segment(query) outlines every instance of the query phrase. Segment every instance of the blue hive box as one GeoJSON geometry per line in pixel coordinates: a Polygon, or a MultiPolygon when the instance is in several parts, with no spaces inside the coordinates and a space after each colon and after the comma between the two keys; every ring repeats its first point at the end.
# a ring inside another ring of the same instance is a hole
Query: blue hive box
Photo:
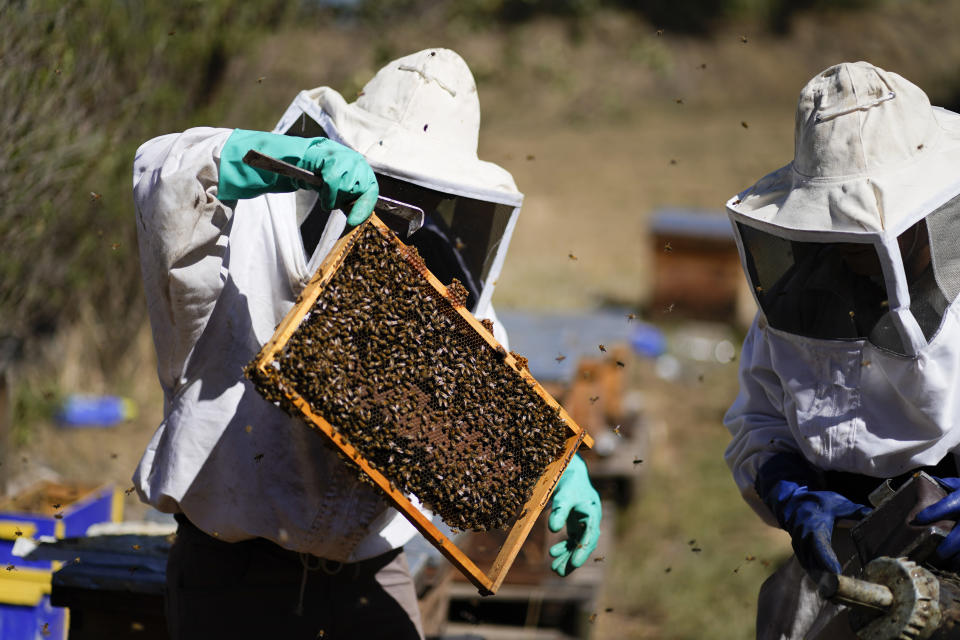
{"type": "Polygon", "coordinates": [[[55,640],[67,638],[67,610],[50,604],[51,578],[59,563],[43,560],[29,561],[13,555],[14,542],[21,537],[31,538],[50,537],[59,539],[84,535],[90,526],[98,523],[122,520],[123,494],[111,486],[88,489],[54,483],[40,483],[12,498],[0,501],[0,640],[45,639],[55,640]]]}

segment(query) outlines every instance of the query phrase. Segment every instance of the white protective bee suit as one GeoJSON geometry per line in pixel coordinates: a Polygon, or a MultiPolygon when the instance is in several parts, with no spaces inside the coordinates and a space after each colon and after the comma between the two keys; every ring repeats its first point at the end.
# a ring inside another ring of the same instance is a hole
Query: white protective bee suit
{"type": "MultiPolygon", "coordinates": [[[[360,482],[318,435],[261,397],[241,372],[268,339],[346,226],[344,213],[315,210],[316,192],[273,193],[246,200],[222,201],[217,198],[219,156],[231,129],[198,128],[149,140],[137,152],[134,171],[134,195],[143,276],[165,400],[163,420],[145,452],[133,479],[142,499],[164,512],[182,513],[206,534],[227,542],[260,538],[287,549],[338,562],[358,562],[400,547],[416,533],[412,526],[383,500],[377,490],[360,482]],[[308,248],[301,224],[311,219],[319,232],[315,248],[308,248]]],[[[361,152],[377,174],[443,194],[443,206],[434,214],[433,233],[458,247],[446,247],[451,270],[473,284],[472,310],[480,318],[495,318],[490,300],[523,199],[508,171],[476,158],[480,116],[475,82],[465,62],[451,50],[431,49],[402,58],[381,69],[352,104],[327,86],[298,94],[274,131],[302,137],[324,136],[361,152]]],[[[505,341],[501,326],[494,332],[505,341]]]]}
{"type": "MultiPolygon", "coordinates": [[[[898,75],[860,61],[833,66],[813,78],[801,92],[796,119],[794,161],[727,201],[744,267],[760,309],[744,343],[740,365],[740,393],[723,420],[733,436],[725,457],[745,499],[768,524],[776,522],[753,488],[759,467],[778,452],[798,452],[817,469],[886,478],[936,464],[953,455],[960,444],[960,292],[960,115],[931,105],[923,91],[898,75]]],[[[763,588],[769,596],[759,612],[758,638],[805,638],[821,603],[796,564],[763,588]]]]}

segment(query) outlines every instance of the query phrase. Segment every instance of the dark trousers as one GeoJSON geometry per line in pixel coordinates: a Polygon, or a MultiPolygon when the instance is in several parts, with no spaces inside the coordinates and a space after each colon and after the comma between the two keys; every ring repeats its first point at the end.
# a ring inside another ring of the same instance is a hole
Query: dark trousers
{"type": "Polygon", "coordinates": [[[205,534],[182,516],[178,516],[179,528],[168,559],[166,608],[168,627],[173,640],[241,638],[324,640],[364,639],[423,640],[414,587],[402,549],[356,563],[342,564],[288,551],[264,539],[225,543],[205,534]]]}

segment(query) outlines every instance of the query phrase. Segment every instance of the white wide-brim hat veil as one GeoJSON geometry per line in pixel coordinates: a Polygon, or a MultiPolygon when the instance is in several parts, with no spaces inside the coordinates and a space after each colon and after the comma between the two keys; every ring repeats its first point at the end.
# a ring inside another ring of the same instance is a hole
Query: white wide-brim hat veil
{"type": "Polygon", "coordinates": [[[300,93],[274,131],[285,131],[303,114],[309,115],[323,128],[327,136],[363,154],[376,172],[441,191],[517,207],[523,199],[510,173],[496,164],[480,160],[477,155],[480,115],[476,84],[467,64],[458,54],[448,49],[434,48],[408,55],[386,65],[368,82],[354,102],[348,103],[339,92],[329,87],[321,87],[300,93]]]}
{"type": "Polygon", "coordinates": [[[925,92],[904,78],[865,62],[834,65],[813,78],[801,91],[796,117],[794,161],[769,175],[728,201],[727,208],[735,220],[754,221],[790,232],[795,231],[897,234],[960,192],[960,115],[931,105],[925,92]]]}

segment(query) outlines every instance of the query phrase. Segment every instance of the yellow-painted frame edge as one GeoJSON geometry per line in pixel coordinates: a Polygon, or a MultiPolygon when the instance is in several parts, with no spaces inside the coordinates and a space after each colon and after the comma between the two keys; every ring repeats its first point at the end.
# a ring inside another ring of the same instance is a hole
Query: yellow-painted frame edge
{"type": "Polygon", "coordinates": [[[50,594],[51,588],[52,572],[48,570],[21,567],[17,567],[9,571],[4,570],[0,576],[0,603],[25,606],[36,606],[44,595],[50,594]]]}

